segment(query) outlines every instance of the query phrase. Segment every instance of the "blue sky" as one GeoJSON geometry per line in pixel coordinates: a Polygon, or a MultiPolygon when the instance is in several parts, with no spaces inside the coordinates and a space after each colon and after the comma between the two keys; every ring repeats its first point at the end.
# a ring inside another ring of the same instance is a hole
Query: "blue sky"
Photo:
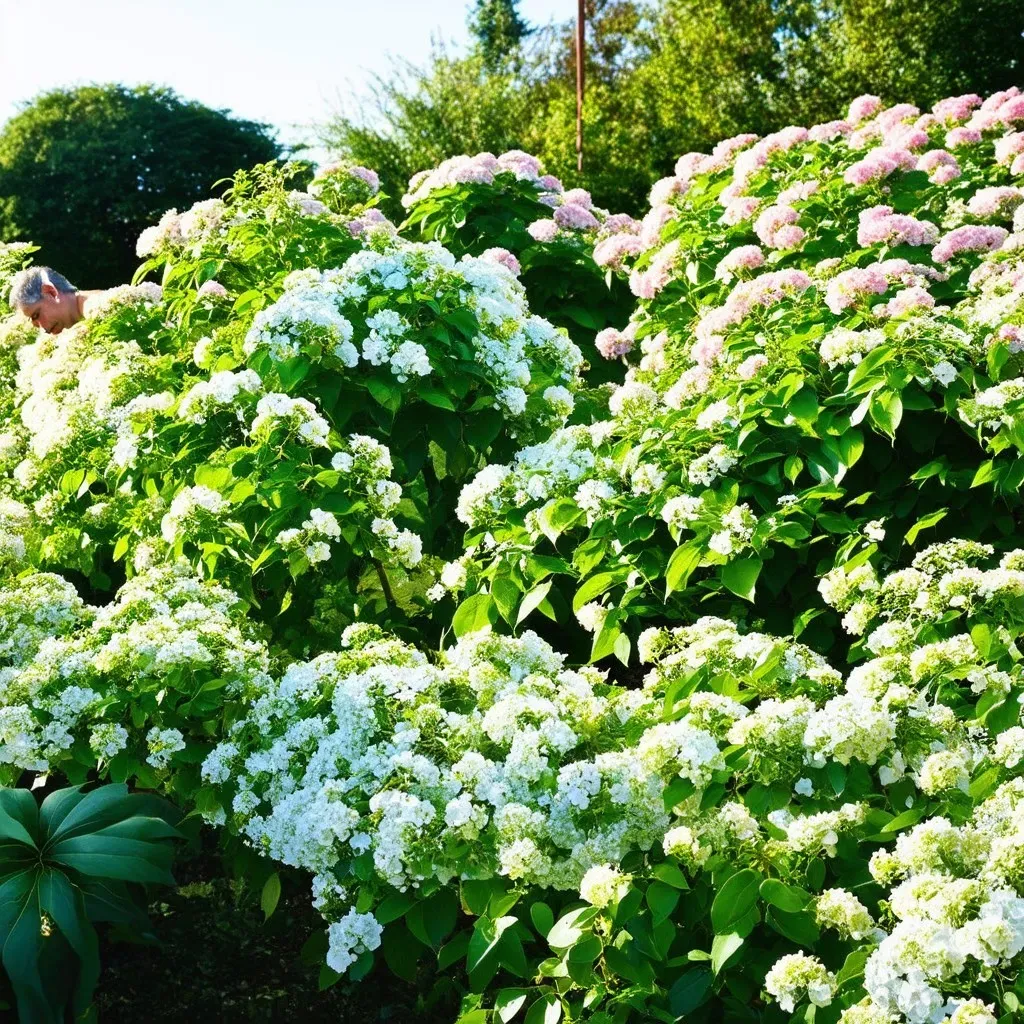
{"type": "MultiPolygon", "coordinates": [[[[17,111],[17,104],[48,88],[99,81],[148,82],[170,86],[183,96],[276,126],[285,142],[313,136],[301,126],[325,118],[353,86],[357,91],[373,71],[386,71],[391,53],[419,62],[428,55],[432,36],[463,46],[468,0],[159,0],[155,4],[128,0],[0,0],[0,124],[17,111]]],[[[576,0],[520,0],[520,11],[532,23],[545,23],[575,16],[576,0]]]]}

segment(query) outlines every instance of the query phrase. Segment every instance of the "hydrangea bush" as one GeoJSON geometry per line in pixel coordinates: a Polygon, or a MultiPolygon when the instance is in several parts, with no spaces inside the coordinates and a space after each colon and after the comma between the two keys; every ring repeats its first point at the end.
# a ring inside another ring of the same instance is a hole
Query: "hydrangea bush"
{"type": "MultiPolygon", "coordinates": [[[[625,661],[645,619],[692,619],[704,610],[743,615],[745,601],[779,633],[808,627],[815,575],[852,556],[898,558],[921,537],[959,536],[995,542],[1014,531],[1013,507],[1021,480],[1022,228],[1019,95],[961,98],[926,115],[906,104],[884,110],[873,97],[854,104],[847,120],[807,129],[792,127],[764,139],[744,135],[680,160],[674,176],[656,184],[641,229],[619,232],[616,262],[639,301],[627,330],[603,330],[594,342],[603,355],[629,363],[625,382],[610,396],[608,419],[570,428],[483,470],[462,492],[458,514],[470,528],[460,572],[449,576],[473,594],[487,593],[510,623],[537,606],[566,625],[570,608],[593,637],[594,660],[615,652],[625,661]]],[[[826,615],[810,627],[824,644],[836,624],[826,615]]]]}
{"type": "Polygon", "coordinates": [[[662,1019],[693,1013],[696,1020],[742,1019],[740,1008],[763,993],[785,1012],[807,1003],[826,1009],[821,1019],[933,1021],[972,997],[1002,1001],[1024,946],[1024,883],[1015,815],[1024,753],[1019,701],[1024,685],[1017,640],[1024,622],[1024,550],[997,555],[973,541],[928,546],[909,567],[880,579],[868,565],[824,577],[820,588],[855,636],[855,666],[845,676],[808,647],[709,616],[676,629],[650,628],[641,639],[641,656],[651,667],[638,690],[612,685],[594,668],[566,669],[563,657],[529,630],[516,640],[481,631],[464,637],[437,662],[368,626],[350,627],[341,651],[291,665],[203,763],[202,774],[221,793],[230,826],[272,857],[313,872],[314,902],[329,922],[328,967],[365,973],[386,924],[393,958],[436,955],[442,967],[464,957],[471,989],[484,993],[499,970],[521,979],[495,996],[498,1009],[514,999],[559,1006],[573,1020],[586,1008],[621,1018],[630,1009],[662,1019]],[[453,885],[477,921],[459,934],[453,885]]]}
{"type": "MultiPolygon", "coordinates": [[[[433,554],[451,553],[458,540],[446,510],[469,473],[514,444],[545,437],[572,412],[582,356],[565,334],[529,311],[522,287],[499,261],[465,256],[459,261],[437,243],[406,243],[379,222],[357,239],[348,213],[336,213],[310,194],[286,191],[283,174],[264,169],[254,176],[241,175],[228,199],[166,217],[140,241],[140,251],[154,253],[146,267],[163,265],[163,287],[147,282],[114,290],[92,315],[62,334],[24,344],[8,402],[15,409],[0,446],[14,499],[30,507],[42,539],[41,566],[84,572],[96,590],[109,594],[120,578],[184,556],[199,573],[225,581],[273,626],[276,641],[306,651],[359,617],[396,620],[427,609],[433,554]]],[[[347,168],[314,178],[311,188],[332,203],[351,200],[338,179],[369,192],[372,185],[347,168]]]]}
{"type": "MultiPolygon", "coordinates": [[[[725,141],[710,154],[684,155],[642,221],[608,216],[549,180],[526,154],[456,159],[411,183],[403,228],[382,218],[374,172],[339,163],[298,191],[285,169],[241,174],[223,202],[168,215],[140,240],[141,276],[73,330],[42,339],[13,319],[3,321],[0,531],[0,766],[10,783],[26,772],[123,781],[166,792],[225,839],[308,877],[325,926],[307,950],[323,956],[322,984],[366,976],[379,960],[411,982],[436,974],[460,997],[458,1024],[662,1021],[863,1024],[993,1024],[1022,1018],[1024,871],[1022,853],[1024,553],[1019,538],[1024,352],[1024,97],[1014,90],[994,97],[953,97],[927,113],[861,96],[842,122],[725,141]],[[605,328],[608,292],[590,269],[572,280],[584,309],[600,310],[587,356],[622,378],[579,401],[584,355],[565,332],[535,315],[515,269],[564,245],[612,275],[637,301],[629,325],[605,328]]],[[[27,254],[4,250],[0,268],[13,271],[27,254]]]]}
{"type": "MultiPolygon", "coordinates": [[[[627,286],[595,260],[595,245],[627,228],[640,227],[632,217],[597,209],[585,188],[566,189],[556,177],[544,173],[540,160],[516,149],[496,156],[489,153],[455,157],[414,177],[402,202],[408,213],[402,232],[415,239],[440,241],[454,253],[497,257],[522,280],[533,310],[566,330],[579,345],[587,346],[596,331],[626,326],[633,303],[627,286]]],[[[586,378],[592,383],[622,379],[621,369],[600,359],[590,359],[586,378]]]]}

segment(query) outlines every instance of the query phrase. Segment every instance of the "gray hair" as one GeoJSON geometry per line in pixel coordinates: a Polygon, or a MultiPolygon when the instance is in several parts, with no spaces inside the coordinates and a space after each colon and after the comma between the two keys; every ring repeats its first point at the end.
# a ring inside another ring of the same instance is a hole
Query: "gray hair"
{"type": "Polygon", "coordinates": [[[51,284],[59,293],[74,293],[78,291],[63,275],[49,267],[31,267],[19,272],[13,279],[10,292],[10,305],[15,307],[34,304],[42,301],[42,288],[44,284],[51,284]]]}

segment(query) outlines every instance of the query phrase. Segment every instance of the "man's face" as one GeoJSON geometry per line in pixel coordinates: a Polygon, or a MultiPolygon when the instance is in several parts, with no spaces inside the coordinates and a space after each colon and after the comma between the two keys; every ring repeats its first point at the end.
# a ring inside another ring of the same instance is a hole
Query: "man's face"
{"type": "Polygon", "coordinates": [[[20,312],[37,326],[48,333],[55,335],[78,321],[78,305],[75,293],[60,293],[52,284],[42,284],[42,299],[36,303],[19,305],[20,312]]]}

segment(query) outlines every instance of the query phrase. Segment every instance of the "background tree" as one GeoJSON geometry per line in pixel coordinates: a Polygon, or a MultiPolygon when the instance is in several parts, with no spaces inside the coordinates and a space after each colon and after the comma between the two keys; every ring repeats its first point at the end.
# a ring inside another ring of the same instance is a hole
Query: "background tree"
{"type": "Polygon", "coordinates": [[[514,56],[522,43],[531,32],[529,25],[518,13],[518,0],[475,0],[468,21],[470,31],[475,39],[485,65],[490,72],[496,70],[506,61],[514,56]]]}
{"type": "Polygon", "coordinates": [[[57,266],[79,287],[105,287],[129,281],[138,263],[134,246],[140,231],[170,207],[185,208],[212,195],[214,183],[241,168],[278,158],[282,150],[266,125],[232,118],[228,113],[180,98],[172,90],[150,86],[94,85],[46,92],[25,106],[0,131],[0,240],[31,239],[41,246],[39,261],[57,266]]]}
{"type": "MultiPolygon", "coordinates": [[[[1024,60],[1024,6],[1013,0],[588,0],[588,24],[583,176],[576,174],[574,24],[570,22],[535,29],[517,52],[518,60],[492,70],[480,48],[464,59],[439,50],[424,67],[399,64],[391,74],[375,79],[359,120],[337,114],[322,130],[325,144],[381,170],[390,193],[400,196],[410,175],[455,154],[520,147],[535,152],[566,184],[587,186],[601,206],[635,212],[642,207],[651,182],[670,172],[678,155],[689,150],[706,150],[720,139],[742,131],[764,133],[792,124],[809,124],[840,116],[851,98],[863,92],[875,92],[888,102],[911,101],[925,108],[943,96],[967,92],[989,93],[1019,81],[1024,60]]],[[[504,6],[482,2],[476,8],[504,6]]]]}

